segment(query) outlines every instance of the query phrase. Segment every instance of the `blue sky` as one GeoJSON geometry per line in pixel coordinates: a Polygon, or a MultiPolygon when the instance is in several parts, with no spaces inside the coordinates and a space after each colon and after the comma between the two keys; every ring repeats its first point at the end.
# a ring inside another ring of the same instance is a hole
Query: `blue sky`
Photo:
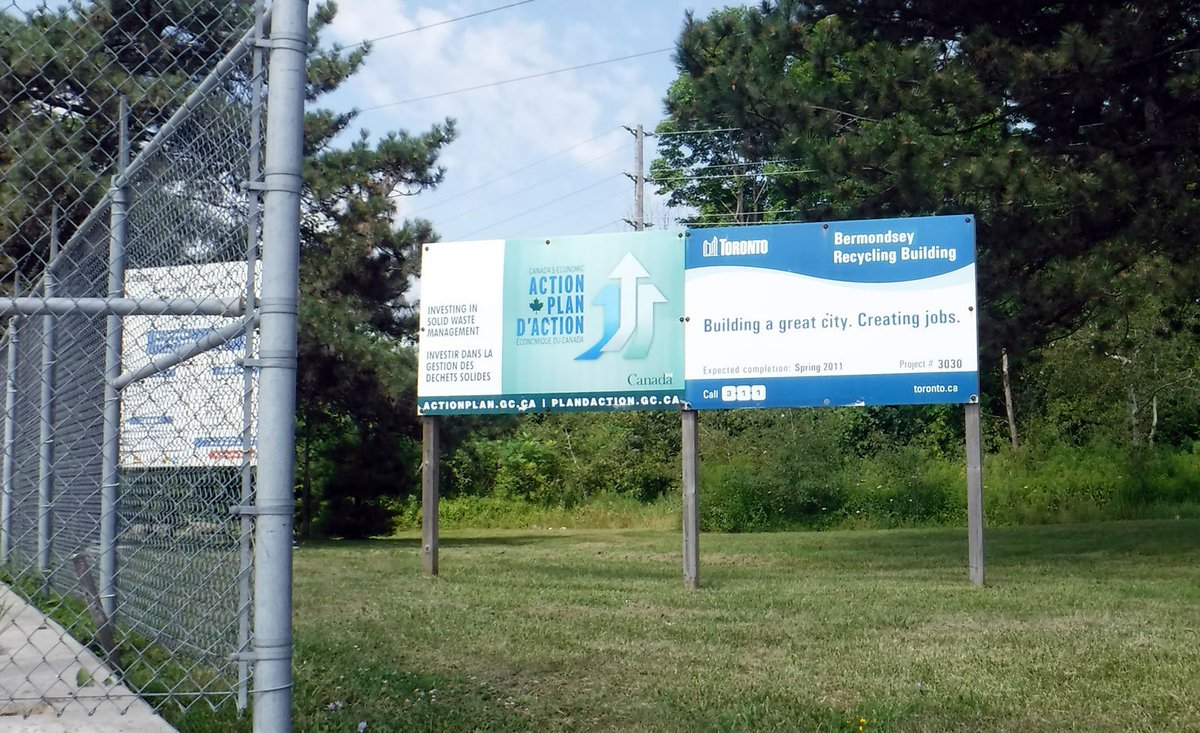
{"type": "MultiPolygon", "coordinates": [[[[642,124],[650,131],[663,116],[663,95],[676,74],[670,52],[415,102],[391,103],[673,46],[689,8],[701,17],[729,3],[698,0],[535,0],[511,8],[377,41],[363,71],[322,103],[334,109],[362,108],[356,125],[376,136],[391,130],[420,131],[448,116],[457,119],[460,135],[441,158],[448,171],[445,182],[435,191],[401,199],[400,216],[428,218],[445,241],[628,231],[633,210],[633,183],[625,175],[634,169],[634,137],[621,127],[642,124]]],[[[457,0],[453,2],[360,0],[341,3],[337,19],[324,40],[348,44],[503,6],[514,0],[457,0]]],[[[670,225],[672,214],[647,186],[647,218],[657,226],[670,225]]],[[[652,137],[646,146],[646,166],[655,155],[652,137]]]]}

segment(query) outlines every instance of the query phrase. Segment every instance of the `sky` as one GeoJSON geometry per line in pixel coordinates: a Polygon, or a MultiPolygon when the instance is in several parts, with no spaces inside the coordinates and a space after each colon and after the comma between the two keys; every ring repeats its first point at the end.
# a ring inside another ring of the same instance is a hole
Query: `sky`
{"type": "MultiPolygon", "coordinates": [[[[352,135],[365,128],[373,139],[396,129],[418,133],[450,116],[456,120],[459,137],[442,152],[445,180],[436,190],[399,198],[399,216],[429,219],[444,242],[628,231],[634,210],[634,136],[624,128],[642,124],[648,132],[664,117],[663,98],[676,72],[670,51],[458,93],[449,92],[662,49],[673,49],[688,9],[701,18],[729,2],[708,0],[460,0],[448,1],[354,0],[340,4],[338,15],[322,40],[347,46],[378,37],[362,71],[319,102],[333,110],[359,109],[352,135]]],[[[647,183],[646,218],[656,226],[672,226],[673,213],[647,183]]],[[[654,157],[654,138],[646,138],[645,169],[654,157]]]]}

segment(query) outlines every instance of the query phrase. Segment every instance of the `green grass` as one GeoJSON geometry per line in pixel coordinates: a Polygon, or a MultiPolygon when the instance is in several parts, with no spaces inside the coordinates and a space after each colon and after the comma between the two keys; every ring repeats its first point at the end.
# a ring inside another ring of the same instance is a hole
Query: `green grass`
{"type": "MultiPolygon", "coordinates": [[[[490,496],[463,496],[440,499],[439,504],[439,524],[444,530],[509,528],[514,529],[597,528],[614,529],[645,528],[667,529],[679,523],[680,499],[678,493],[662,497],[652,502],[642,502],[633,497],[606,493],[591,497],[585,502],[569,507],[541,505],[521,499],[490,496]]],[[[420,530],[422,513],[420,496],[409,498],[400,508],[397,524],[401,530],[420,530]]]]}
{"type": "Polygon", "coordinates": [[[860,718],[866,731],[1200,731],[1200,521],[1184,520],[999,528],[987,531],[988,588],[975,588],[966,581],[966,531],[953,529],[718,535],[701,536],[701,590],[682,588],[679,532],[670,530],[445,531],[439,580],[421,578],[417,538],[305,545],[296,553],[296,730],[353,731],[365,720],[369,731],[857,731],[860,718]]]}

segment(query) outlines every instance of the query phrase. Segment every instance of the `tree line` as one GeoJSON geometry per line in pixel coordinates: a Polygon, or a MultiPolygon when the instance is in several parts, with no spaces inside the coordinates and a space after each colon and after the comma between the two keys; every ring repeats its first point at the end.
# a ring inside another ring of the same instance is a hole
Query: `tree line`
{"type": "MultiPolygon", "coordinates": [[[[1196,256],[1200,104],[1200,16],[1191,2],[940,3],[929,0],[777,1],[686,17],[674,53],[679,74],[667,91],[651,179],[671,205],[695,211],[685,222],[704,226],[973,213],[977,223],[982,375],[989,447],[1005,468],[993,478],[992,511],[1001,521],[1053,516],[1072,507],[1114,518],[1160,502],[1200,501],[1200,482],[1189,469],[1200,449],[1200,268],[1196,256]],[[1010,411],[1005,407],[1004,363],[1009,364],[1010,411]]],[[[790,522],[817,523],[954,521],[961,516],[961,415],[943,406],[709,414],[704,415],[702,511],[710,528],[743,529],[790,522]]],[[[602,475],[603,488],[649,498],[677,488],[675,429],[659,415],[527,417],[501,436],[472,435],[451,458],[448,478],[454,491],[506,493],[549,502],[577,502],[602,475]]]]}
{"type": "MultiPolygon", "coordinates": [[[[1120,446],[1132,462],[1153,449],[1193,455],[1200,432],[1200,265],[1195,257],[1200,176],[1200,13],[1186,1],[1053,3],[939,3],[934,0],[779,1],[685,16],[674,53],[678,76],[666,92],[652,183],[697,226],[971,213],[977,217],[982,374],[991,448],[1045,461],[1064,447],[1120,446]],[[1016,438],[1007,433],[1001,353],[1008,356],[1016,438]]],[[[446,174],[437,156],[456,137],[453,120],[436,121],[424,132],[354,133],[357,112],[324,108],[321,100],[361,69],[371,45],[342,49],[322,42],[337,6],[326,1],[313,8],[306,113],[297,433],[297,530],[304,535],[360,536],[387,531],[403,500],[418,491],[420,430],[415,412],[416,310],[409,291],[420,265],[419,243],[437,239],[433,222],[401,218],[403,198],[438,185],[446,174]]],[[[7,263],[31,262],[46,243],[28,228],[63,191],[74,194],[62,213],[68,235],[102,193],[115,158],[117,92],[137,91],[135,135],[149,136],[219,56],[253,4],[104,0],[0,17],[0,170],[0,227],[7,263]],[[77,125],[54,126],[43,110],[67,106],[77,125]]],[[[948,408],[711,413],[704,421],[708,496],[764,497],[748,515],[824,522],[875,505],[846,488],[859,474],[928,494],[916,480],[960,445],[960,419],[948,408]]],[[[670,414],[634,414],[447,419],[445,484],[449,495],[498,495],[569,505],[609,491],[651,502],[677,489],[678,434],[670,414]]],[[[946,495],[911,519],[954,515],[954,496],[946,495]]],[[[1123,487],[1130,502],[1148,488],[1123,487]]]]}

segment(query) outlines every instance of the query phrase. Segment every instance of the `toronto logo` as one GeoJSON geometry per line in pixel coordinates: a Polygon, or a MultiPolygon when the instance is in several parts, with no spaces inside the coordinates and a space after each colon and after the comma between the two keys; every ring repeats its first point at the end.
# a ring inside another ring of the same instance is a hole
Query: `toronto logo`
{"type": "Polygon", "coordinates": [[[707,239],[701,241],[701,257],[708,257],[752,255],[766,255],[769,251],[769,241],[765,239],[732,240],[714,235],[711,240],[707,239]]]}
{"type": "Polygon", "coordinates": [[[649,352],[653,338],[655,305],[667,302],[665,297],[653,283],[639,281],[647,279],[651,276],[632,253],[628,253],[617,265],[607,279],[614,281],[602,288],[591,303],[601,307],[603,312],[603,332],[600,338],[591,348],[577,356],[575,360],[596,360],[604,353],[621,352],[624,359],[643,359],[649,352]]]}

